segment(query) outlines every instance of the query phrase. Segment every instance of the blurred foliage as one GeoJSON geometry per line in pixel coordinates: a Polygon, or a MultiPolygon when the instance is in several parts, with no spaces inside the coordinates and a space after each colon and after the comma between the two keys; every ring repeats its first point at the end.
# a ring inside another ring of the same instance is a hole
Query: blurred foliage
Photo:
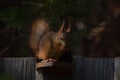
{"type": "Polygon", "coordinates": [[[15,77],[14,79],[12,75],[4,74],[0,74],[0,79],[3,80],[16,80],[15,77]]]}
{"type": "MultiPolygon", "coordinates": [[[[31,26],[30,26],[32,21],[37,18],[45,18],[50,22],[53,27],[53,29],[58,30],[58,28],[60,25],[63,19],[67,16],[72,16],[73,18],[80,19],[85,22],[88,17],[91,9],[92,9],[92,5],[96,4],[95,3],[95,0],[62,0],[0,0],[0,8],[1,6],[0,15],[0,20],[4,21],[5,22],[11,27],[18,31],[19,35],[22,35],[22,37],[25,42],[23,43],[22,44],[22,49],[14,50],[16,52],[20,52],[16,54],[22,53],[19,55],[23,55],[24,53],[28,53],[28,50],[30,50],[25,48],[28,47],[28,40],[30,32],[31,26]]],[[[71,44],[74,45],[72,44],[76,43],[85,36],[86,32],[85,28],[84,30],[81,30],[75,33],[73,33],[73,38],[71,38],[71,44]],[[78,36],[80,36],[79,38],[78,40],[78,36]]],[[[15,47],[19,46],[20,45],[16,45],[15,47]]]]}
{"type": "MultiPolygon", "coordinates": [[[[17,27],[18,29],[18,27],[22,28],[26,22],[26,21],[41,17],[42,17],[46,18],[50,20],[54,23],[56,23],[58,19],[59,22],[59,19],[63,19],[65,17],[71,15],[69,16],[78,17],[87,17],[89,15],[89,11],[90,11],[93,4],[94,0],[90,1],[91,0],[73,0],[75,1],[71,0],[22,0],[21,5],[17,6],[9,6],[6,8],[1,10],[0,13],[0,19],[7,20],[11,25],[12,26],[17,27]]],[[[9,1],[5,0],[1,0],[0,2],[1,2],[5,4],[5,6],[7,6],[7,2],[10,2],[10,0],[9,1]]],[[[13,0],[15,1],[17,0],[13,0]]]]}

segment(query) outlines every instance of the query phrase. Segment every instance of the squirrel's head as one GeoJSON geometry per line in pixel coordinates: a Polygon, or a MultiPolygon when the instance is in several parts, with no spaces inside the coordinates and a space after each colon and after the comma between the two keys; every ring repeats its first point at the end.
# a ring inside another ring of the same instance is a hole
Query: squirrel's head
{"type": "Polygon", "coordinates": [[[54,41],[54,48],[58,51],[64,51],[66,46],[66,41],[67,35],[70,31],[71,30],[71,26],[69,25],[67,29],[64,29],[64,22],[65,24],[64,20],[60,28],[56,34],[54,38],[55,38],[54,41]]]}

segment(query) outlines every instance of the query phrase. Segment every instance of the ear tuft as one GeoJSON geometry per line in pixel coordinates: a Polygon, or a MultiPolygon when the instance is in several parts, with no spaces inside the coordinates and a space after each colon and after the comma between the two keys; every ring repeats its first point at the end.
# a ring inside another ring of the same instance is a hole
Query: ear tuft
{"type": "Polygon", "coordinates": [[[63,29],[65,24],[65,20],[63,20],[63,22],[58,32],[61,32],[59,33],[63,32],[63,29]]]}

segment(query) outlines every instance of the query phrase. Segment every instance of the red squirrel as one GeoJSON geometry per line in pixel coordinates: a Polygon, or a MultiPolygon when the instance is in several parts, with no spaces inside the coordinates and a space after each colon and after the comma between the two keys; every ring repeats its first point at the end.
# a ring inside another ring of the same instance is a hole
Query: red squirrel
{"type": "Polygon", "coordinates": [[[66,39],[67,33],[69,33],[71,29],[71,28],[69,25],[68,27],[65,31],[65,28],[64,30],[65,22],[64,20],[60,28],[57,32],[52,31],[49,26],[48,22],[43,19],[38,19],[33,22],[31,31],[30,40],[29,39],[30,43],[30,47],[33,51],[35,54],[37,59],[48,60],[57,60],[61,56],[63,51],[65,50],[66,44],[66,39]]]}

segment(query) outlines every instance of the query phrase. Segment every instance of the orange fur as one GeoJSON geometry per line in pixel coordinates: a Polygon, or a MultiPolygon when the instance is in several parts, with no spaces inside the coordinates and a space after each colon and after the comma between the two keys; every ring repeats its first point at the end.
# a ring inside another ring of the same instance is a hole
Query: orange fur
{"type": "Polygon", "coordinates": [[[63,23],[59,30],[58,31],[58,32],[51,31],[48,24],[45,20],[41,19],[37,19],[39,20],[36,20],[33,22],[32,29],[30,37],[30,47],[36,55],[36,56],[38,59],[42,59],[43,60],[52,58],[53,59],[58,59],[61,55],[64,50],[65,50],[66,42],[65,43],[66,33],[69,32],[70,32],[70,27],[67,27],[69,28],[65,31],[67,32],[64,32],[64,21],[63,23]]]}

